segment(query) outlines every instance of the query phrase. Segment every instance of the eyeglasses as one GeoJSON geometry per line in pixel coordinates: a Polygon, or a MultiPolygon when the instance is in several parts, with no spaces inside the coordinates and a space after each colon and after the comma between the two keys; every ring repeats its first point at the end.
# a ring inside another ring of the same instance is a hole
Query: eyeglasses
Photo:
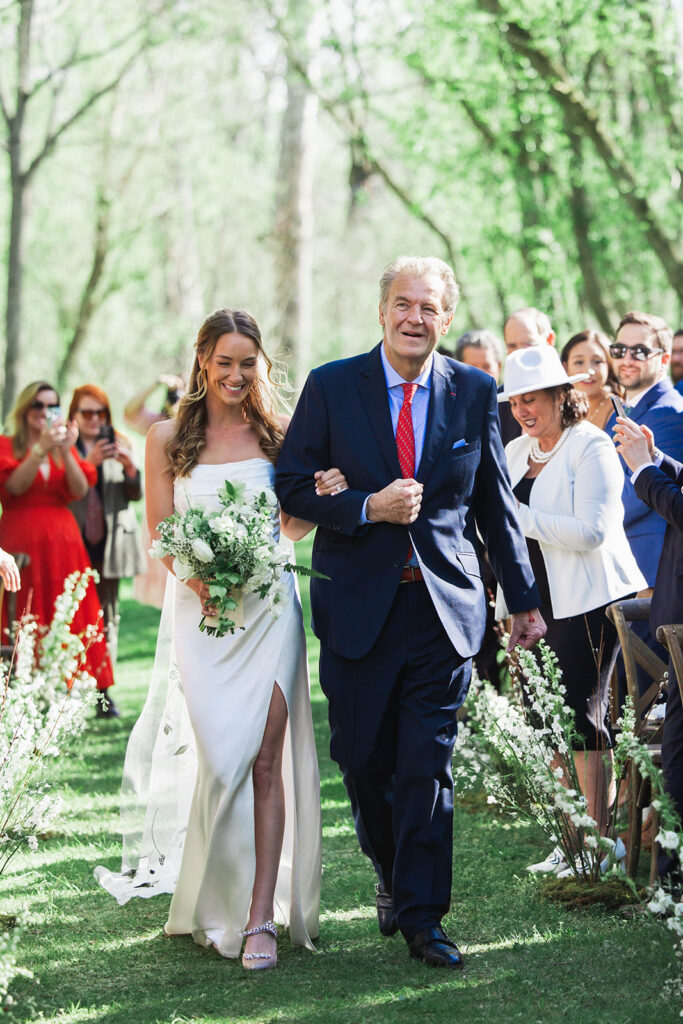
{"type": "Polygon", "coordinates": [[[651,349],[644,345],[627,346],[622,344],[613,344],[609,346],[609,352],[614,359],[625,359],[628,352],[634,360],[642,362],[646,361],[654,356],[663,352],[663,349],[651,349]]]}
{"type": "Polygon", "coordinates": [[[55,410],[60,408],[59,404],[55,403],[49,403],[43,402],[39,400],[35,400],[30,404],[29,408],[33,410],[46,411],[51,410],[55,410]]]}
{"type": "Polygon", "coordinates": [[[99,410],[81,409],[77,409],[78,413],[88,420],[96,418],[104,423],[108,418],[108,411],[103,409],[99,410]]]}

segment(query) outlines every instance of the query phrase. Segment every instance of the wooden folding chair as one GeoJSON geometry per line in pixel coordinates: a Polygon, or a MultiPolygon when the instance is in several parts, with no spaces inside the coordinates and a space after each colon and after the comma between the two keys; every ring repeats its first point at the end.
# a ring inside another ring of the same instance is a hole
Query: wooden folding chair
{"type": "MultiPolygon", "coordinates": [[[[2,621],[2,616],[3,606],[6,602],[7,612],[7,621],[10,632],[6,643],[0,643],[0,660],[11,659],[14,651],[13,634],[13,625],[16,619],[16,613],[17,597],[16,593],[5,591],[4,582],[0,578],[0,624],[2,621]]],[[[20,573],[29,565],[31,560],[29,555],[22,552],[12,553],[20,573]]]]}
{"type": "MultiPolygon", "coordinates": [[[[650,602],[650,598],[621,600],[607,606],[606,613],[617,629],[625,670],[627,692],[633,701],[636,717],[636,734],[645,741],[656,764],[661,764],[661,748],[662,722],[652,722],[648,716],[653,705],[662,690],[668,670],[667,664],[652,651],[629,627],[629,622],[649,620],[650,602]],[[639,666],[653,681],[641,697],[638,677],[639,666]]],[[[650,787],[648,781],[642,778],[635,764],[631,763],[629,767],[628,792],[629,835],[627,847],[627,873],[632,878],[636,876],[641,848],[642,818],[644,808],[650,804],[650,787]]],[[[654,838],[658,832],[658,816],[656,810],[651,806],[653,842],[650,881],[655,882],[657,868],[654,838]]],[[[612,680],[612,708],[618,707],[619,697],[616,691],[616,668],[612,680]]]]}

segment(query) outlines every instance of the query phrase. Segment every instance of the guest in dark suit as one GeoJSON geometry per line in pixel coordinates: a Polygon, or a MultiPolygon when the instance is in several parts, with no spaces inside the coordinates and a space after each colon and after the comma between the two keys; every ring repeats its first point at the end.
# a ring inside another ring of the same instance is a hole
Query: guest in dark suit
{"type": "Polygon", "coordinates": [[[320,679],[329,703],[332,756],[340,765],[352,806],[359,842],[376,869],[379,930],[391,935],[400,927],[413,955],[434,966],[459,967],[463,957],[440,926],[450,902],[452,866],[452,781],[450,763],[456,732],[456,712],[466,696],[472,656],[479,650],[487,614],[476,549],[476,529],[480,530],[513,615],[510,649],[518,642],[530,648],[545,632],[537,608],[539,601],[517,517],[500,440],[495,382],[490,376],[437,354],[434,348],[450,327],[459,292],[451,269],[441,260],[404,257],[387,266],[381,279],[379,317],[384,339],[371,352],[320,367],[310,374],[294,414],[277,467],[276,486],[284,512],[317,523],[312,566],[331,578],[311,581],[313,627],[321,642],[320,679]],[[313,477],[331,465],[340,468],[349,485],[328,495],[313,477]]]}
{"type": "MultiPolygon", "coordinates": [[[[624,405],[630,419],[636,424],[647,426],[657,438],[658,446],[676,461],[683,461],[683,398],[674,389],[667,373],[672,347],[672,332],[663,319],[647,313],[632,311],[621,318],[615,341],[610,347],[616,378],[625,391],[624,405]]],[[[638,496],[630,479],[630,470],[624,465],[625,478],[622,496],[625,532],[639,567],[647,582],[647,588],[639,593],[639,597],[651,597],[660,558],[666,525],[660,515],[638,496]]],[[[666,650],[656,641],[646,622],[635,622],[631,628],[661,657],[666,660],[666,650]]],[[[604,428],[610,434],[616,421],[613,413],[604,428]]],[[[641,690],[646,689],[650,682],[643,672],[640,679],[641,690]]]]}
{"type": "MultiPolygon", "coordinates": [[[[655,448],[655,438],[650,430],[620,417],[614,428],[618,445],[617,449],[632,472],[631,479],[636,495],[660,516],[667,524],[651,602],[650,627],[654,636],[659,625],[683,623],[683,492],[683,464],[655,448]]],[[[683,714],[679,687],[670,661],[667,703],[662,745],[662,766],[666,787],[672,798],[676,809],[683,822],[683,714]]],[[[659,871],[662,876],[681,866],[673,863],[670,852],[661,850],[659,860],[659,871]]]]}
{"type": "Polygon", "coordinates": [[[672,345],[672,350],[670,366],[671,379],[675,389],[678,393],[683,395],[683,329],[679,329],[673,334],[672,345]]]}
{"type": "MultiPolygon", "coordinates": [[[[500,624],[496,622],[494,614],[494,604],[496,588],[496,582],[483,545],[478,538],[477,547],[482,573],[482,580],[487,596],[487,616],[485,632],[480,651],[474,660],[479,679],[490,681],[499,692],[509,679],[505,663],[500,660],[500,624]]],[[[494,378],[498,384],[501,374],[503,359],[503,342],[497,335],[486,329],[473,329],[462,334],[457,340],[452,353],[440,346],[439,350],[443,355],[452,356],[458,361],[482,370],[494,378]]],[[[503,405],[499,405],[499,415],[502,433],[504,420],[503,405]]]]}

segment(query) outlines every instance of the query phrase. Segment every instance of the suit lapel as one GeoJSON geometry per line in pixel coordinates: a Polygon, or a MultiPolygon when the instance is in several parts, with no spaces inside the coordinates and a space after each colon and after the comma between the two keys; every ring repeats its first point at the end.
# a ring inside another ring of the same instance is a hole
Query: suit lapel
{"type": "Polygon", "coordinates": [[[650,389],[636,405],[631,411],[630,416],[635,422],[640,423],[650,408],[661,396],[664,391],[668,389],[666,381],[660,381],[654,385],[650,389]]]}
{"type": "Polygon", "coordinates": [[[424,483],[438,455],[442,449],[456,406],[456,387],[455,382],[449,371],[448,365],[440,354],[435,351],[432,375],[432,383],[423,451],[416,474],[417,481],[424,483]]]}
{"type": "Polygon", "coordinates": [[[380,345],[368,354],[367,360],[358,381],[358,385],[367,418],[380,450],[390,470],[393,479],[401,478],[401,474],[395,438],[393,431],[385,376],[380,357],[380,345]]]}

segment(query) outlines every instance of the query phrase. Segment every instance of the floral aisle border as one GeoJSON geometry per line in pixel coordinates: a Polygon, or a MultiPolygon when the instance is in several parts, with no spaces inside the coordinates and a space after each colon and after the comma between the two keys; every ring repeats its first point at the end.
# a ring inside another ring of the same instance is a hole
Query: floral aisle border
{"type": "MultiPolygon", "coordinates": [[[[12,660],[0,662],[0,875],[21,848],[36,850],[40,838],[59,814],[61,804],[59,794],[47,776],[47,762],[66,750],[83,731],[97,699],[95,681],[85,668],[87,653],[91,643],[103,641],[101,632],[92,624],[81,636],[70,632],[74,616],[92,580],[97,580],[97,574],[90,569],[66,577],[63,593],[56,599],[53,619],[48,627],[41,627],[29,615],[18,625],[12,660]]],[[[18,976],[31,977],[30,972],[18,967],[16,953],[21,930],[21,912],[0,920],[0,1007],[11,1020],[13,998],[10,992],[11,983],[18,976]]]]}
{"type": "MultiPolygon", "coordinates": [[[[550,843],[559,845],[572,872],[572,881],[595,886],[618,869],[615,852],[616,807],[613,812],[608,836],[601,835],[597,823],[588,812],[586,797],[581,792],[573,754],[577,735],[573,712],[566,704],[561,672],[555,655],[543,640],[538,646],[538,657],[518,647],[510,664],[513,684],[508,695],[498,693],[490,683],[479,680],[475,672],[466,705],[467,717],[460,725],[454,760],[454,780],[459,789],[470,790],[483,786],[489,802],[533,824],[542,831],[550,843]]],[[[641,775],[652,783],[652,803],[659,813],[661,828],[656,838],[659,845],[677,855],[683,864],[683,833],[669,795],[664,791],[662,776],[645,744],[636,736],[636,720],[632,701],[627,697],[612,754],[614,778],[617,790],[630,761],[634,761],[641,775]]],[[[666,996],[683,1001],[683,899],[661,880],[648,890],[643,904],[674,937],[674,950],[679,969],[668,985],[666,996]]],[[[620,874],[636,897],[633,881],[620,874]]]]}

